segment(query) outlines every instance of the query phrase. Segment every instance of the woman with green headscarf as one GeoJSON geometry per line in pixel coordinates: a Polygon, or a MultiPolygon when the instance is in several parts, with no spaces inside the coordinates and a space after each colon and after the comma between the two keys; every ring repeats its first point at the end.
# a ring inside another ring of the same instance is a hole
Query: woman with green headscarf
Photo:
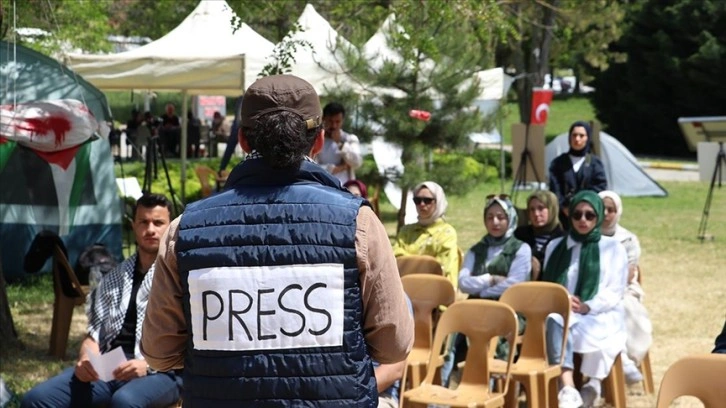
{"type": "Polygon", "coordinates": [[[563,235],[564,231],[558,217],[559,211],[559,206],[557,196],[549,190],[538,190],[531,194],[527,200],[527,212],[529,224],[517,228],[514,232],[514,236],[518,239],[528,244],[532,251],[532,280],[538,280],[541,275],[541,267],[544,261],[545,250],[549,242],[554,239],[563,235]]]}
{"type": "MultiPolygon", "coordinates": [[[[561,382],[563,386],[558,395],[560,408],[591,407],[601,392],[601,382],[608,374],[618,354],[622,351],[626,341],[625,320],[622,302],[628,275],[628,263],[625,248],[615,239],[601,235],[601,227],[604,217],[603,201],[595,192],[587,190],[576,193],[570,202],[568,216],[572,228],[567,236],[553,240],[546,249],[543,280],[562,284],[571,295],[571,314],[561,382]],[[579,392],[575,389],[572,370],[574,366],[572,356],[574,352],[582,354],[580,371],[590,379],[579,392]]],[[[547,350],[550,364],[558,364],[562,354],[561,345],[563,330],[563,321],[558,314],[547,320],[547,350]]]]}

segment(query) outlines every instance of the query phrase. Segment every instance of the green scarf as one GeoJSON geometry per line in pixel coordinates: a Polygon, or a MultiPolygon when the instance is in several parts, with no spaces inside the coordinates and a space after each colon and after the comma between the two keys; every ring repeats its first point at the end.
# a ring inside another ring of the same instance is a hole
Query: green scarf
{"type": "MultiPolygon", "coordinates": [[[[569,206],[569,213],[573,214],[575,207],[581,202],[585,202],[591,205],[597,215],[597,221],[595,227],[588,233],[584,235],[578,233],[575,229],[571,228],[569,235],[573,240],[582,244],[579,261],[578,279],[574,294],[583,301],[587,301],[593,298],[598,291],[600,278],[600,259],[599,242],[601,235],[600,228],[604,218],[603,203],[597,193],[589,190],[584,190],[577,193],[572,199],[569,206]]],[[[567,240],[565,236],[553,251],[543,273],[543,280],[562,284],[563,286],[567,286],[567,273],[571,260],[571,251],[567,246],[567,240]]]]}
{"type": "Polygon", "coordinates": [[[479,243],[475,244],[470,250],[474,255],[475,262],[471,274],[473,276],[480,276],[486,273],[499,276],[508,276],[511,265],[515,257],[523,242],[511,236],[504,244],[503,250],[487,265],[488,248],[492,246],[486,239],[482,239],[479,243]]]}

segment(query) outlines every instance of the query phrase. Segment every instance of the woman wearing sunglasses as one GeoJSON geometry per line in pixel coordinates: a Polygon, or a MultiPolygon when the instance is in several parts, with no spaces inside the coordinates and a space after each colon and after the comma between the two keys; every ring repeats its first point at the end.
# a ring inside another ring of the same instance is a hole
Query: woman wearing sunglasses
{"type": "Polygon", "coordinates": [[[571,124],[569,131],[569,151],[555,158],[551,163],[549,169],[549,189],[557,195],[560,208],[560,220],[564,227],[568,227],[567,211],[570,199],[578,192],[584,190],[602,191],[607,189],[607,179],[603,164],[599,158],[591,153],[592,147],[590,124],[580,121],[571,124]]]}
{"type": "MultiPolygon", "coordinates": [[[[622,301],[628,273],[627,255],[622,245],[615,239],[601,235],[601,227],[604,217],[603,203],[597,193],[590,191],[581,191],[572,198],[569,208],[571,230],[567,236],[553,240],[546,249],[543,280],[563,284],[571,296],[571,314],[562,374],[560,378],[562,387],[558,395],[560,408],[591,407],[601,392],[601,382],[608,374],[618,354],[624,349],[626,340],[625,323],[622,301]],[[574,386],[573,371],[573,351],[582,354],[581,373],[590,378],[579,393],[574,386]]],[[[547,353],[551,364],[558,364],[563,352],[560,348],[563,334],[563,321],[559,315],[547,320],[547,353]]]]}
{"type": "Polygon", "coordinates": [[[638,274],[638,266],[641,249],[637,236],[620,225],[619,221],[623,211],[622,200],[618,194],[609,190],[598,193],[604,203],[605,215],[602,228],[603,235],[612,237],[622,243],[627,253],[629,271],[627,285],[623,301],[627,326],[627,340],[626,349],[621,356],[626,383],[633,384],[642,381],[643,377],[634,361],[641,361],[645,356],[652,343],[652,325],[647,312],[642,302],[645,293],[639,283],[638,274]]]}
{"type": "Polygon", "coordinates": [[[443,219],[447,206],[447,201],[442,187],[433,181],[426,181],[416,186],[413,190],[413,198],[418,216],[418,223],[406,225],[402,227],[393,243],[394,256],[415,255],[428,255],[434,257],[441,264],[444,274],[456,289],[459,265],[457,235],[454,228],[443,219]]]}
{"type": "Polygon", "coordinates": [[[559,211],[558,200],[554,193],[546,190],[540,190],[531,194],[527,200],[527,212],[529,224],[517,228],[513,234],[516,238],[526,243],[530,246],[532,253],[532,265],[531,280],[538,280],[541,273],[541,266],[544,261],[545,249],[550,241],[563,235],[564,231],[558,217],[559,211]]]}

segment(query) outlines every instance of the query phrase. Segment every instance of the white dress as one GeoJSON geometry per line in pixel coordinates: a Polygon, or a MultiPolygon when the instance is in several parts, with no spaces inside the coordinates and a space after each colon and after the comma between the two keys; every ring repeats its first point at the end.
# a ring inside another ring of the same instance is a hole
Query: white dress
{"type": "MultiPolygon", "coordinates": [[[[586,314],[571,313],[569,334],[574,352],[583,354],[580,372],[589,377],[602,379],[607,376],[617,355],[624,349],[626,341],[625,319],[622,302],[628,275],[628,261],[625,249],[619,241],[610,237],[602,236],[599,242],[600,256],[600,279],[597,294],[591,299],[585,302],[590,308],[590,312],[586,314]]],[[[574,294],[578,277],[580,252],[582,245],[569,237],[554,239],[547,247],[545,255],[545,267],[549,261],[552,253],[562,239],[567,239],[567,245],[571,250],[571,260],[567,275],[566,288],[570,294],[574,294]]],[[[562,319],[556,319],[561,325],[562,319]]]]}

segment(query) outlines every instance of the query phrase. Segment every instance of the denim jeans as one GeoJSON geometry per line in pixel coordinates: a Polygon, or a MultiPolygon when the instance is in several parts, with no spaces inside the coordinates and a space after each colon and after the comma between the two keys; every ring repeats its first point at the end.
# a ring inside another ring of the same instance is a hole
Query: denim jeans
{"type": "Polygon", "coordinates": [[[20,406],[24,408],[57,407],[92,407],[96,406],[121,407],[167,407],[179,400],[182,381],[181,377],[171,373],[160,373],[152,374],[129,381],[97,381],[90,383],[80,381],[74,374],[74,367],[70,367],[58,375],[36,386],[25,395],[20,406]]]}
{"type": "MultiPolygon", "coordinates": [[[[549,364],[559,364],[562,356],[562,349],[563,327],[561,324],[551,317],[547,317],[545,326],[546,328],[546,344],[548,360],[549,364]]],[[[572,343],[570,338],[568,335],[566,346],[564,359],[562,367],[572,369],[574,368],[572,343]]]]}

